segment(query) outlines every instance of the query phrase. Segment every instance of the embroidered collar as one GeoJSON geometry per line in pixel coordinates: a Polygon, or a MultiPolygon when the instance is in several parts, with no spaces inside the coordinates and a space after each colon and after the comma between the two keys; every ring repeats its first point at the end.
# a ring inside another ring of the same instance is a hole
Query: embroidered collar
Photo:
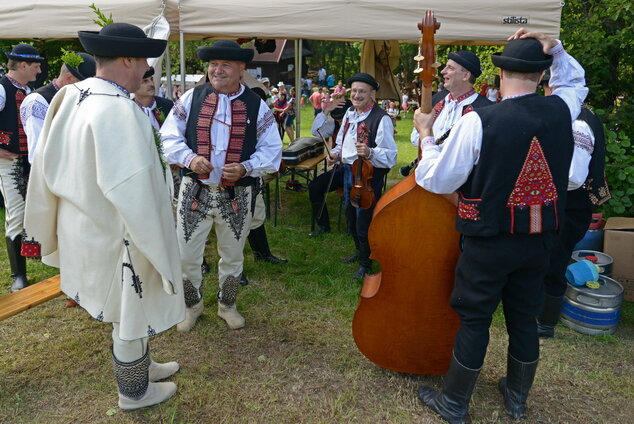
{"type": "Polygon", "coordinates": [[[100,79],[116,87],[122,91],[128,98],[130,97],[130,93],[129,92],[126,88],[115,82],[99,76],[96,76],[96,78],[100,79]]]}
{"type": "Polygon", "coordinates": [[[57,92],[58,91],[59,91],[61,87],[60,88],[58,84],[57,83],[57,78],[51,81],[51,83],[57,92]]]}
{"type": "Polygon", "coordinates": [[[239,88],[235,91],[227,94],[216,92],[219,95],[224,95],[228,97],[231,100],[236,97],[243,93],[244,87],[242,84],[239,84],[239,88]]]}
{"type": "Polygon", "coordinates": [[[515,98],[526,96],[531,94],[535,94],[528,92],[530,93],[525,93],[513,95],[507,96],[502,97],[502,101],[515,98]]]}
{"type": "Polygon", "coordinates": [[[6,76],[13,85],[17,88],[27,91],[29,90],[29,87],[25,85],[23,85],[13,78],[11,77],[7,74],[6,76]]]}
{"type": "Polygon", "coordinates": [[[143,108],[147,108],[151,110],[152,110],[156,109],[157,105],[156,100],[153,100],[153,102],[150,106],[146,106],[142,104],[138,101],[136,97],[133,100],[137,105],[143,109],[143,108]]]}
{"type": "Polygon", "coordinates": [[[447,101],[454,101],[457,103],[459,103],[476,93],[475,92],[473,88],[471,90],[466,93],[463,94],[454,99],[452,94],[450,92],[447,97],[447,101]]]}

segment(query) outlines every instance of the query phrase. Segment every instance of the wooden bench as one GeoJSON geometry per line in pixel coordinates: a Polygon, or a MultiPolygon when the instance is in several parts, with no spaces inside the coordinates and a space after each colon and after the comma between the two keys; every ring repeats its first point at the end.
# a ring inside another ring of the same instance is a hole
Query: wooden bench
{"type": "Polygon", "coordinates": [[[0,321],[8,318],[30,308],[38,305],[56,297],[62,294],[60,287],[60,277],[58,275],[36,283],[16,292],[5,295],[0,298],[0,321]]]}

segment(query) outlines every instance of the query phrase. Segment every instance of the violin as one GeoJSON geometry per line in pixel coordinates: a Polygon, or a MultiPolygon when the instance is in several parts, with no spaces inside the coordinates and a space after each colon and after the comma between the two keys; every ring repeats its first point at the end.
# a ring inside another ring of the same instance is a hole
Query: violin
{"type": "Polygon", "coordinates": [[[375,200],[374,192],[371,183],[373,176],[374,168],[369,160],[362,158],[357,158],[352,165],[352,174],[354,179],[353,184],[350,190],[350,202],[355,208],[367,209],[371,208],[375,200]]]}
{"type": "MultiPolygon", "coordinates": [[[[449,302],[454,282],[454,272],[459,253],[459,235],[454,227],[456,208],[441,196],[427,191],[416,184],[413,173],[382,195],[377,202],[368,234],[372,258],[381,264],[381,273],[365,276],[352,324],[353,337],[361,353],[378,365],[395,371],[416,374],[438,375],[446,373],[450,363],[454,339],[459,327],[459,317],[451,308],[449,302]]],[[[418,71],[423,78],[423,91],[429,88],[429,94],[423,94],[422,110],[431,110],[431,86],[436,73],[434,34],[440,25],[436,20],[432,11],[427,11],[423,21],[419,26],[423,35],[417,57],[418,71]]]]}
{"type": "MultiPolygon", "coordinates": [[[[352,163],[352,174],[354,179],[353,184],[350,190],[350,202],[355,208],[368,209],[374,205],[375,199],[374,191],[371,184],[372,178],[373,178],[374,168],[370,161],[364,158],[359,157],[352,163]]],[[[368,131],[367,127],[362,123],[360,127],[360,131],[359,140],[367,139],[366,135],[368,131]]]]}

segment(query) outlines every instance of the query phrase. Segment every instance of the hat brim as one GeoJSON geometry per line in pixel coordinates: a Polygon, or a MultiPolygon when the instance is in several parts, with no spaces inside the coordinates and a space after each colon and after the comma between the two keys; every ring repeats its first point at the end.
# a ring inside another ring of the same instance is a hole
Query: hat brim
{"type": "Polygon", "coordinates": [[[510,57],[502,56],[499,52],[491,55],[492,63],[499,68],[511,71],[528,73],[533,72],[540,72],[550,67],[553,61],[552,56],[548,59],[540,61],[528,61],[510,57]]]}
{"type": "Polygon", "coordinates": [[[476,70],[476,64],[475,64],[466,60],[459,55],[454,52],[449,53],[447,58],[453,60],[464,68],[469,72],[476,78],[480,76],[482,72],[479,66],[476,70]]]}
{"type": "Polygon", "coordinates": [[[197,52],[198,57],[203,61],[220,60],[227,60],[240,61],[247,64],[254,58],[254,51],[249,49],[237,48],[230,48],[207,46],[198,47],[197,52]]]}
{"type": "Polygon", "coordinates": [[[78,31],[79,39],[86,52],[96,56],[111,57],[155,58],[162,55],[167,45],[167,41],[158,39],[126,37],[102,35],[95,31],[78,31]]]}
{"type": "Polygon", "coordinates": [[[32,57],[28,57],[16,55],[6,52],[8,53],[5,53],[8,58],[12,60],[22,62],[20,61],[32,63],[34,62],[41,63],[45,61],[45,58],[40,56],[32,57]]]}

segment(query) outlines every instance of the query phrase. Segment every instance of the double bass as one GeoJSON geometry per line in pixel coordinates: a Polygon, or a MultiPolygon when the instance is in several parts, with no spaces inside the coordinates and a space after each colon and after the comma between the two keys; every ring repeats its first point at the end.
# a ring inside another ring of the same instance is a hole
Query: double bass
{"type": "MultiPolygon", "coordinates": [[[[381,273],[365,276],[352,326],[353,337],[360,351],[371,361],[382,367],[400,372],[431,375],[445,374],[449,366],[455,336],[459,327],[459,318],[449,305],[449,299],[453,288],[455,267],[459,253],[459,235],[454,228],[456,212],[455,206],[443,196],[429,192],[418,186],[413,173],[384,194],[377,203],[369,230],[369,241],[373,259],[381,263],[381,273]]],[[[422,81],[421,109],[428,114],[431,110],[431,91],[436,72],[434,33],[440,26],[431,11],[427,11],[423,21],[418,26],[423,34],[417,57],[419,77],[422,81]]]]}

